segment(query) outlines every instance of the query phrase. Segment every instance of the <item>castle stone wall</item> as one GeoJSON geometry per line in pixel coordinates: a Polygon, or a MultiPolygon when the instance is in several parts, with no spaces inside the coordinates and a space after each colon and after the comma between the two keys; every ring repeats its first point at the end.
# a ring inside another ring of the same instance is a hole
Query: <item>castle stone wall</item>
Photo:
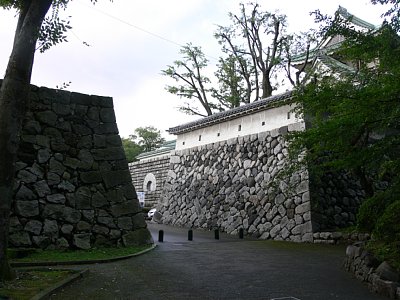
{"type": "Polygon", "coordinates": [[[10,247],[69,248],[81,248],[86,249],[99,245],[128,245],[150,243],[151,237],[138,204],[137,196],[133,185],[116,123],[112,98],[96,96],[32,86],[30,101],[30,110],[25,117],[16,167],[16,179],[14,187],[14,198],[10,222],[9,239],[10,247]]]}
{"type": "Polygon", "coordinates": [[[145,192],[145,207],[152,207],[156,206],[160,199],[162,194],[163,188],[167,175],[170,163],[170,159],[169,154],[168,156],[158,157],[153,159],[149,159],[144,161],[134,162],[129,164],[129,168],[131,173],[133,183],[137,192],[145,192]]]}
{"type": "Polygon", "coordinates": [[[186,227],[221,230],[230,234],[236,234],[242,227],[246,234],[263,239],[268,239],[310,242],[316,238],[320,239],[319,235],[315,236],[315,232],[331,231],[354,224],[356,212],[363,197],[359,184],[350,176],[343,174],[337,177],[327,174],[319,181],[313,179],[307,170],[298,171],[287,178],[277,178],[278,171],[286,168],[288,163],[288,143],[284,137],[289,131],[304,130],[304,123],[296,123],[269,131],[173,152],[171,156],[171,163],[164,189],[158,209],[161,215],[161,222],[186,227]]]}
{"type": "Polygon", "coordinates": [[[303,124],[294,124],[258,134],[235,138],[229,140],[174,152],[171,156],[171,164],[161,202],[157,208],[162,216],[162,222],[179,226],[212,229],[217,228],[230,234],[236,234],[241,227],[247,234],[264,239],[270,238],[278,240],[305,241],[312,241],[311,207],[308,175],[307,171],[297,172],[286,180],[282,180],[278,186],[271,185],[279,170],[285,167],[286,159],[288,155],[287,144],[284,137],[287,132],[301,128],[303,124]]]}

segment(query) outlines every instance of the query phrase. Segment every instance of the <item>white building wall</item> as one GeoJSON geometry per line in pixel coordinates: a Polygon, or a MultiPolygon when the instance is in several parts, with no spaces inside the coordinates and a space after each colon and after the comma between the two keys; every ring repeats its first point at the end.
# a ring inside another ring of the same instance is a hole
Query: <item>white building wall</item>
{"type": "Polygon", "coordinates": [[[230,139],[231,138],[253,134],[265,131],[269,131],[274,129],[294,123],[299,122],[293,113],[290,112],[292,108],[288,105],[284,105],[241,117],[224,122],[189,132],[177,135],[176,150],[180,150],[217,142],[230,139]]]}

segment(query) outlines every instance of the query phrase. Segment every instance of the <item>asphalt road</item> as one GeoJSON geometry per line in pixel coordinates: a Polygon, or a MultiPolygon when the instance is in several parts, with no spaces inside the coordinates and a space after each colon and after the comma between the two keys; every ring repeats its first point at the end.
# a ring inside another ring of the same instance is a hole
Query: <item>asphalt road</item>
{"type": "Polygon", "coordinates": [[[193,231],[193,241],[188,241],[188,230],[153,224],[149,224],[154,240],[158,241],[158,233],[161,228],[164,232],[164,242],[159,244],[156,249],[144,255],[130,259],[111,263],[86,266],[91,270],[87,276],[53,295],[50,299],[206,299],[231,299],[328,300],[332,299],[349,300],[358,300],[387,299],[370,292],[364,284],[355,279],[341,267],[344,258],[345,248],[340,246],[297,244],[267,241],[243,240],[222,234],[219,240],[215,240],[213,232],[193,231]]]}

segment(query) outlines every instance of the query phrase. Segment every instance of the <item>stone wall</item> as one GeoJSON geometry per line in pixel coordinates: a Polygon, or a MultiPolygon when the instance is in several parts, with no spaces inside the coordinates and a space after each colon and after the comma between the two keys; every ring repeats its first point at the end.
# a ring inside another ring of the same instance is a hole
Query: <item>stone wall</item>
{"type": "Polygon", "coordinates": [[[30,101],[30,109],[24,121],[21,143],[16,168],[15,194],[10,221],[10,233],[9,237],[10,247],[69,248],[89,248],[95,245],[125,245],[149,243],[151,238],[140,210],[135,190],[132,184],[127,162],[124,153],[115,118],[112,97],[91,96],[77,93],[32,86],[30,101]]]}
{"type": "Polygon", "coordinates": [[[293,175],[289,179],[280,181],[279,186],[270,185],[279,170],[285,167],[285,162],[288,155],[287,144],[283,136],[289,131],[299,129],[301,124],[285,126],[272,131],[232,139],[207,145],[175,152],[171,154],[171,164],[161,202],[158,207],[158,211],[162,214],[162,222],[175,225],[208,229],[217,228],[230,234],[236,234],[241,227],[247,234],[264,239],[270,238],[280,240],[303,241],[312,241],[311,206],[307,171],[299,172],[293,175]]]}
{"type": "Polygon", "coordinates": [[[327,174],[320,180],[312,179],[306,170],[293,174],[289,179],[276,178],[278,171],[286,167],[288,155],[287,142],[284,137],[288,132],[305,128],[301,122],[274,130],[197,147],[173,152],[171,156],[171,165],[158,210],[162,215],[162,222],[175,225],[208,229],[216,228],[231,234],[236,234],[241,227],[247,234],[264,239],[299,241],[325,241],[331,231],[354,224],[357,208],[363,195],[356,181],[344,173],[337,177],[327,174]],[[325,232],[320,236],[317,232],[325,232]]]}
{"type": "Polygon", "coordinates": [[[134,185],[137,192],[145,192],[145,207],[152,207],[156,206],[160,199],[166,178],[170,163],[170,159],[169,155],[165,156],[132,163],[129,164],[129,168],[131,173],[132,181],[134,185]]]}
{"type": "Polygon", "coordinates": [[[327,173],[320,177],[311,175],[310,185],[311,195],[313,206],[312,208],[313,214],[312,222],[314,231],[322,231],[333,230],[346,227],[351,226],[356,224],[356,215],[361,203],[365,197],[365,194],[359,182],[352,174],[344,172],[327,173]]]}
{"type": "Polygon", "coordinates": [[[390,266],[388,262],[381,262],[376,258],[366,249],[364,243],[360,242],[353,245],[349,245],[346,250],[346,258],[344,264],[345,269],[353,274],[358,279],[368,285],[369,289],[376,293],[389,297],[392,299],[400,299],[400,275],[397,270],[390,266]]]}

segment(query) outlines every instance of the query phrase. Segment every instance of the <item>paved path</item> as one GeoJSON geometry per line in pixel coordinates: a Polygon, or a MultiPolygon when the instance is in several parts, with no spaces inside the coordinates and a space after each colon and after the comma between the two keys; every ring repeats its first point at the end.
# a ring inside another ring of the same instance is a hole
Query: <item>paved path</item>
{"type": "Polygon", "coordinates": [[[88,266],[91,270],[88,276],[52,296],[51,299],[209,299],[237,299],[328,300],[332,299],[349,300],[358,300],[387,299],[369,292],[366,286],[355,279],[340,267],[344,258],[344,247],[321,245],[299,244],[265,241],[241,240],[221,234],[219,241],[215,240],[212,232],[194,231],[193,241],[187,241],[187,230],[152,224],[148,224],[156,242],[159,228],[164,230],[164,243],[159,243],[156,249],[145,255],[118,262],[88,266]]]}

